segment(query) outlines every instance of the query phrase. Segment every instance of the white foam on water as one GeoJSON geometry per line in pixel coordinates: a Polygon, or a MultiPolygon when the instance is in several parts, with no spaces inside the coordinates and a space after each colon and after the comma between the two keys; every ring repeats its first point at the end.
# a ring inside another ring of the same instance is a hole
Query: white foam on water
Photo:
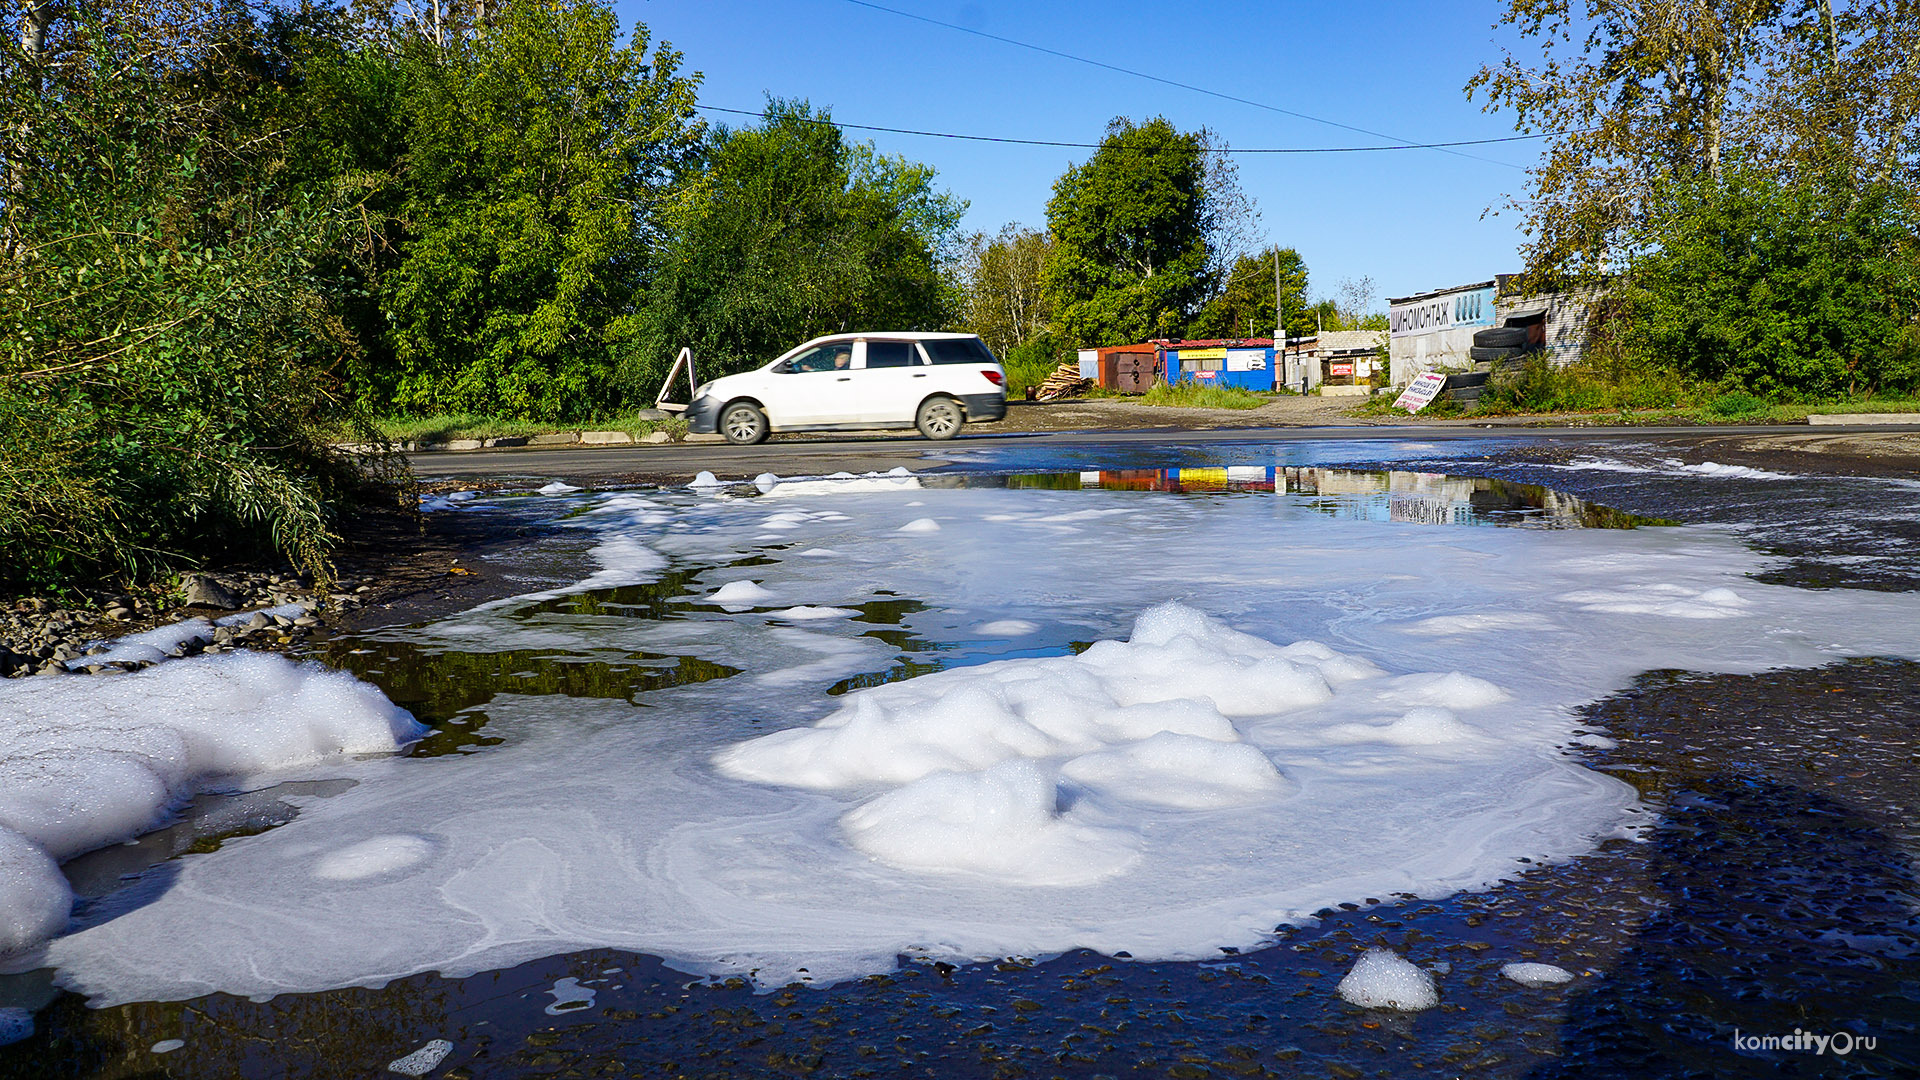
{"type": "Polygon", "coordinates": [[[1573,973],[1561,967],[1544,963],[1518,962],[1504,965],[1501,969],[1501,976],[1530,988],[1539,988],[1571,982],[1576,977],[1573,973]]]}
{"type": "Polygon", "coordinates": [[[772,611],[770,615],[791,621],[809,621],[851,618],[861,614],[857,609],[803,605],[772,611]]]}
{"type": "Polygon", "coordinates": [[[1367,1008],[1387,1008],[1405,1011],[1418,1011],[1434,1007],[1440,1002],[1433,975],[1388,950],[1375,948],[1364,953],[1335,989],[1340,997],[1353,1004],[1367,1008]]]}
{"type": "Polygon", "coordinates": [[[904,533],[930,533],[940,531],[941,526],[935,519],[928,517],[922,517],[911,521],[899,527],[898,531],[904,533]]]}
{"type": "Polygon", "coordinates": [[[474,755],[331,762],[324,773],[357,782],[275,829],[170,862],[168,888],[47,943],[56,981],[103,1004],[226,993],[253,996],[382,983],[428,969],[456,976],[602,946],[656,955],[683,971],[781,986],[805,969],[816,985],[893,968],[900,953],[958,959],[1092,950],[1155,959],[1217,959],[1220,947],[1255,948],[1328,905],[1398,894],[1441,897],[1578,855],[1638,817],[1632,788],[1565,756],[1581,706],[1659,667],[1734,674],[1869,654],[1920,657],[1920,595],[1772,586],[1751,576],[1775,564],[1723,529],[1563,530],[1431,528],[1332,518],[1291,496],[1175,497],[1151,492],[923,489],[946,529],[904,540],[897,491],[790,500],[782,550],[752,542],[774,504],[681,492],[588,498],[593,511],[568,518],[597,538],[583,580],[620,544],[702,573],[689,592],[709,594],[750,554],[756,581],[788,605],[872,610],[874,601],[900,601],[887,615],[806,622],[700,612],[662,620],[565,612],[522,598],[381,636],[431,649],[534,650],[556,657],[686,656],[741,673],[616,700],[502,694],[485,704],[493,745],[474,755]],[[1001,658],[976,627],[1037,612],[1088,649],[1075,655],[1001,658]],[[339,851],[367,851],[368,877],[320,878],[314,868],[339,851]],[[432,852],[405,866],[383,863],[400,833],[432,839],[432,852]],[[944,669],[907,679],[896,634],[921,643],[908,657],[944,669]]]}
{"type": "Polygon", "coordinates": [[[0,952],[12,951],[44,939],[65,925],[70,896],[52,861],[128,839],[159,825],[180,801],[201,790],[342,755],[392,752],[426,731],[372,687],[346,674],[268,654],[243,652],[174,662],[110,679],[15,680],[0,684],[0,952]]]}
{"type": "Polygon", "coordinates": [[[536,489],[536,493],[547,496],[551,496],[576,492],[582,489],[557,480],[536,489]]]}
{"type": "Polygon", "coordinates": [[[443,1039],[434,1039],[411,1053],[389,1063],[387,1067],[388,1072],[411,1077],[424,1077],[433,1071],[452,1051],[453,1043],[443,1039]]]}
{"type": "Polygon", "coordinates": [[[313,868],[313,877],[333,881],[349,881],[375,877],[408,870],[427,860],[436,848],[431,838],[408,834],[395,834],[363,840],[322,856],[313,868]]]}
{"type": "Polygon", "coordinates": [[[73,897],[68,881],[60,872],[57,861],[41,846],[8,828],[0,827],[0,956],[35,945],[53,936],[66,927],[73,897]]]}
{"type": "Polygon", "coordinates": [[[1798,475],[1781,473],[1741,466],[1723,464],[1707,461],[1696,464],[1688,464],[1677,459],[1669,459],[1663,462],[1676,472],[1716,478],[1771,480],[1787,480],[1804,479],[1798,475]]]}
{"type": "Polygon", "coordinates": [[[158,1041],[150,1046],[150,1053],[158,1055],[168,1054],[183,1048],[186,1044],[184,1040],[175,1038],[158,1041]]]}
{"type": "Polygon", "coordinates": [[[701,470],[687,486],[688,490],[707,491],[727,487],[726,482],[719,480],[712,471],[701,470]]]}
{"type": "Polygon", "coordinates": [[[1041,629],[1038,623],[1022,619],[1002,619],[986,622],[974,627],[973,632],[982,636],[995,637],[1017,637],[1031,635],[1041,629]]]}
{"type": "Polygon", "coordinates": [[[19,1007],[0,1007],[0,1047],[28,1039],[35,1029],[33,1015],[29,1010],[19,1007]]]}
{"type": "Polygon", "coordinates": [[[750,580],[739,580],[726,583],[707,598],[708,602],[726,607],[742,609],[776,598],[775,593],[750,580]]]}
{"type": "Polygon", "coordinates": [[[69,670],[80,670],[90,665],[110,663],[159,663],[172,658],[173,653],[192,643],[208,643],[214,640],[214,626],[243,626],[257,614],[294,619],[307,614],[312,608],[302,603],[288,603],[268,608],[241,612],[211,620],[195,617],[164,625],[142,632],[107,640],[103,651],[76,658],[64,663],[69,670]]]}

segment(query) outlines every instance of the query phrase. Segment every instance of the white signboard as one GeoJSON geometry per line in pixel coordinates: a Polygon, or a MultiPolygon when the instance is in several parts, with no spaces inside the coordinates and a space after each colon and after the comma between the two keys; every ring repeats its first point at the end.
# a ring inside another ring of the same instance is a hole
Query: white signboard
{"type": "Polygon", "coordinates": [[[1410,414],[1418,412],[1433,400],[1445,384],[1446,377],[1443,373],[1429,372],[1416,378],[1396,400],[1393,407],[1407,410],[1410,414]]]}

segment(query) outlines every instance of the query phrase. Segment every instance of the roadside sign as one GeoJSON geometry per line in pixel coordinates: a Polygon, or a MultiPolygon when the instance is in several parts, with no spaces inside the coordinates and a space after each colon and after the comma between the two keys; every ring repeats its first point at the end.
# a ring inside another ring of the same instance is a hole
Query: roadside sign
{"type": "Polygon", "coordinates": [[[1334,363],[1329,366],[1329,374],[1334,377],[1347,376],[1351,376],[1355,374],[1353,363],[1334,363]]]}
{"type": "Polygon", "coordinates": [[[1198,370],[1190,373],[1197,379],[1204,380],[1211,380],[1216,378],[1218,373],[1211,370],[1198,370]]]}
{"type": "Polygon", "coordinates": [[[1407,410],[1410,414],[1418,412],[1433,400],[1445,384],[1446,375],[1436,372],[1428,372],[1413,380],[1394,403],[1394,407],[1407,410]]]}

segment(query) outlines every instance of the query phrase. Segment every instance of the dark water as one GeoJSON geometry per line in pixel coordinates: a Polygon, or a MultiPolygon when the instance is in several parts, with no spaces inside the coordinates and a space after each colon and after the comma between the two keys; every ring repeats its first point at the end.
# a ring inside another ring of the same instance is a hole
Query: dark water
{"type": "MultiPolygon", "coordinates": [[[[762,993],[676,974],[647,957],[601,949],[456,980],[421,974],[384,987],[285,996],[263,1004],[226,996],[92,1010],[39,975],[0,978],[0,1002],[37,1008],[35,1035],[0,1051],[0,1077],[322,1077],[381,1074],[388,1063],[438,1037],[455,1045],[434,1076],[900,1076],[959,1077],[1454,1076],[1920,1076],[1920,891],[1912,861],[1920,851],[1920,664],[1872,660],[1738,678],[1661,671],[1589,709],[1588,724],[1618,744],[1582,757],[1639,788],[1652,819],[1639,842],[1616,840],[1571,863],[1543,867],[1484,895],[1346,906],[1260,950],[1203,963],[1146,963],[1089,954],[958,967],[917,963],[843,987],[762,993]],[[1362,1010],[1340,1001],[1332,987],[1367,947],[1388,947],[1439,974],[1441,1006],[1415,1015],[1362,1010]],[[1734,1035],[1792,1035],[1796,1030],[1876,1039],[1844,1055],[1736,1049],[1734,1035]],[[1578,973],[1567,987],[1529,990],[1499,976],[1504,963],[1550,962],[1578,973]],[[568,1008],[561,978],[594,991],[592,1004],[568,1008]],[[149,1048],[169,1038],[186,1045],[162,1056],[149,1048]]],[[[673,656],[431,652],[369,636],[325,642],[323,657],[374,681],[438,729],[417,753],[485,753],[485,705],[497,693],[550,693],[630,699],[642,689],[734,675],[732,669],[673,656]]],[[[1646,518],[1510,479],[1405,478],[1310,466],[1228,475],[1220,471],[1099,470],[1098,481],[1184,492],[1285,489],[1321,501],[1327,513],[1418,521],[1435,525],[1639,526],[1646,518]]],[[[122,874],[282,822],[291,811],[270,789],[241,799],[206,798],[177,826],[68,865],[84,896],[110,892],[122,874]]],[[[899,651],[891,668],[834,687],[838,691],[968,661],[899,628],[918,602],[898,597],[869,605],[859,620],[899,651]]],[[[702,568],[681,568],[658,584],[552,600],[558,611],[645,618],[698,617],[697,605],[669,603],[702,568]]],[[[1068,476],[1053,472],[962,481],[1064,488],[1068,476]]]]}

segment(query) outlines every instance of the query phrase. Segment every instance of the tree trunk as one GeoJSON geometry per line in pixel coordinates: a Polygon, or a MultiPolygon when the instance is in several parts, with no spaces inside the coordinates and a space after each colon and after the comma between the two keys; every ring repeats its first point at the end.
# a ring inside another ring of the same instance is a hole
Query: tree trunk
{"type": "MultiPolygon", "coordinates": [[[[21,258],[20,236],[23,228],[25,177],[29,164],[26,159],[32,131],[29,122],[23,119],[14,124],[9,140],[11,145],[2,150],[6,199],[5,223],[0,226],[0,256],[11,260],[21,258]]],[[[46,77],[52,58],[49,40],[52,23],[58,12],[58,0],[20,0],[21,8],[19,43],[27,68],[30,91],[36,98],[44,93],[46,77]]]]}

